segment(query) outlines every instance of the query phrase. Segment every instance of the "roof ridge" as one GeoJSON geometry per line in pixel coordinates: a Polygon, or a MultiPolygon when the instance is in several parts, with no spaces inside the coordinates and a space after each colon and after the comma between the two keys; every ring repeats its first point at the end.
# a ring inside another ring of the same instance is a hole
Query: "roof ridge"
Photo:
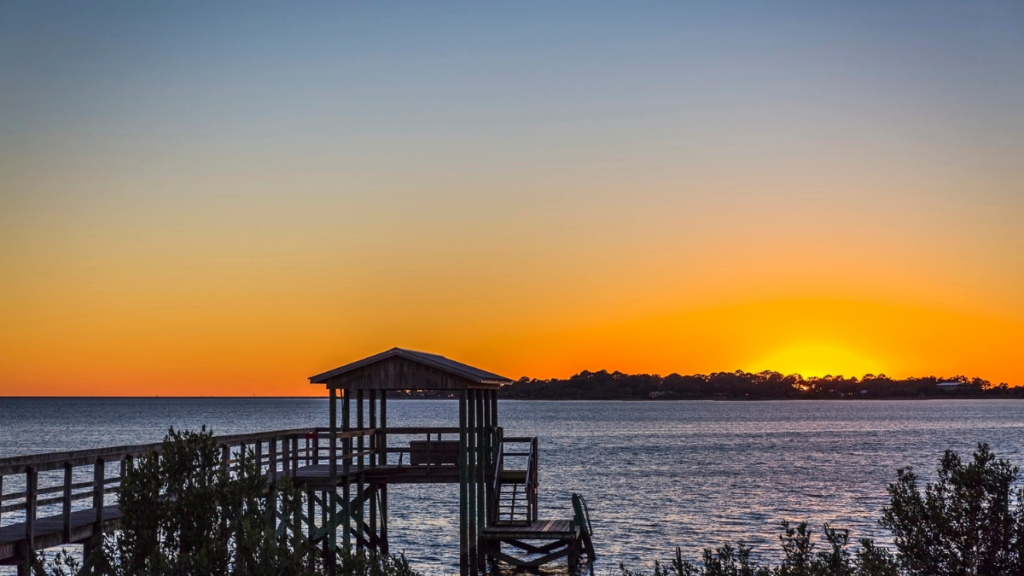
{"type": "Polygon", "coordinates": [[[474,382],[493,384],[511,383],[511,379],[499,375],[446,357],[438,354],[402,348],[397,346],[383,352],[361,359],[309,378],[311,383],[325,383],[330,379],[341,375],[388,359],[395,356],[399,356],[411,361],[435,368],[474,382]]]}

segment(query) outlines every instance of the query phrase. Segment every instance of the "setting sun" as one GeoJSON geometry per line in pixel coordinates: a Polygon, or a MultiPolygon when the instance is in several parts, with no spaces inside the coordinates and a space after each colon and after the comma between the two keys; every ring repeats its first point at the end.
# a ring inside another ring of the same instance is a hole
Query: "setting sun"
{"type": "Polygon", "coordinates": [[[758,367],[787,374],[800,374],[806,377],[820,377],[829,375],[833,376],[860,377],[866,374],[877,374],[884,371],[883,363],[838,345],[807,343],[784,348],[756,363],[758,367]]]}

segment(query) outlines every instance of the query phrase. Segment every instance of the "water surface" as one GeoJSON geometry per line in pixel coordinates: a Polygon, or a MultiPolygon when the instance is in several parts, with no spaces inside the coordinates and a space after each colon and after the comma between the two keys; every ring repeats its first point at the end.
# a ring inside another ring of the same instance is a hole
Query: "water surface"
{"type": "MultiPolygon", "coordinates": [[[[639,566],[670,555],[676,545],[695,560],[703,547],[744,540],[765,557],[777,556],[777,523],[783,519],[829,522],[851,528],[854,537],[886,538],[876,522],[897,468],[910,465],[930,479],[941,454],[947,447],[968,454],[978,442],[988,442],[999,456],[1024,465],[1024,400],[928,400],[924,401],[775,401],[753,402],[672,401],[651,402],[581,401],[500,401],[499,416],[507,435],[537,435],[541,443],[541,517],[569,518],[571,492],[583,493],[590,504],[601,575],[621,562],[639,566]]],[[[0,399],[0,456],[159,441],[168,427],[197,428],[204,423],[220,434],[326,425],[327,401],[322,399],[14,399],[0,399]]],[[[392,549],[403,550],[421,569],[441,573],[457,572],[458,486],[394,486],[389,490],[392,549]]],[[[389,401],[389,423],[396,426],[450,426],[457,423],[457,402],[442,400],[389,401]]]]}

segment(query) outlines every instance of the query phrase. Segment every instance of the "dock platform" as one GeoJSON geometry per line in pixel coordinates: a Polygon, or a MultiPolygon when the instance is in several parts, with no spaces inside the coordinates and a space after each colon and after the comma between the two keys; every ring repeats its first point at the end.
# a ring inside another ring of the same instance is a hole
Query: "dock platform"
{"type": "MultiPolygon", "coordinates": [[[[253,462],[266,482],[267,498],[278,498],[275,484],[286,479],[302,491],[306,511],[290,525],[293,532],[322,547],[326,558],[334,558],[339,549],[366,549],[388,554],[388,485],[459,483],[460,576],[485,574],[489,562],[531,569],[564,556],[573,568],[584,554],[593,561],[589,519],[574,494],[574,517],[568,521],[538,519],[539,445],[537,437],[506,437],[498,422],[497,389],[512,380],[436,355],[395,348],[310,378],[310,384],[326,385],[329,395],[328,426],[215,437],[223,468],[237,478],[243,462],[253,462]],[[389,392],[436,389],[458,397],[458,427],[389,427],[387,404],[389,392]],[[522,552],[518,557],[500,551],[503,544],[522,552]]],[[[87,550],[100,544],[104,533],[119,528],[122,514],[118,506],[121,482],[130,459],[161,456],[162,443],[37,454],[0,459],[0,565],[17,565],[19,575],[29,576],[32,556],[40,550],[68,544],[84,544],[87,550]]],[[[280,518],[270,518],[276,529],[284,529],[280,518]]]]}

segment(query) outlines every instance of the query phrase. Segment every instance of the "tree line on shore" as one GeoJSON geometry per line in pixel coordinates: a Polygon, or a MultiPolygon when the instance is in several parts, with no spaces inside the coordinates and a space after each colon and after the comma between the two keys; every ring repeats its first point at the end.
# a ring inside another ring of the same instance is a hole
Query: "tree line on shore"
{"type": "Polygon", "coordinates": [[[926,398],[938,397],[949,398],[1024,398],[1024,387],[1011,387],[1006,383],[994,385],[987,380],[959,375],[951,377],[915,377],[896,379],[883,374],[858,377],[830,376],[805,378],[798,374],[785,375],[774,371],[751,373],[742,371],[687,375],[628,374],[603,370],[595,372],[584,371],[568,378],[536,379],[524,377],[500,389],[499,398],[511,399],[588,400],[751,399],[926,398]]]}

